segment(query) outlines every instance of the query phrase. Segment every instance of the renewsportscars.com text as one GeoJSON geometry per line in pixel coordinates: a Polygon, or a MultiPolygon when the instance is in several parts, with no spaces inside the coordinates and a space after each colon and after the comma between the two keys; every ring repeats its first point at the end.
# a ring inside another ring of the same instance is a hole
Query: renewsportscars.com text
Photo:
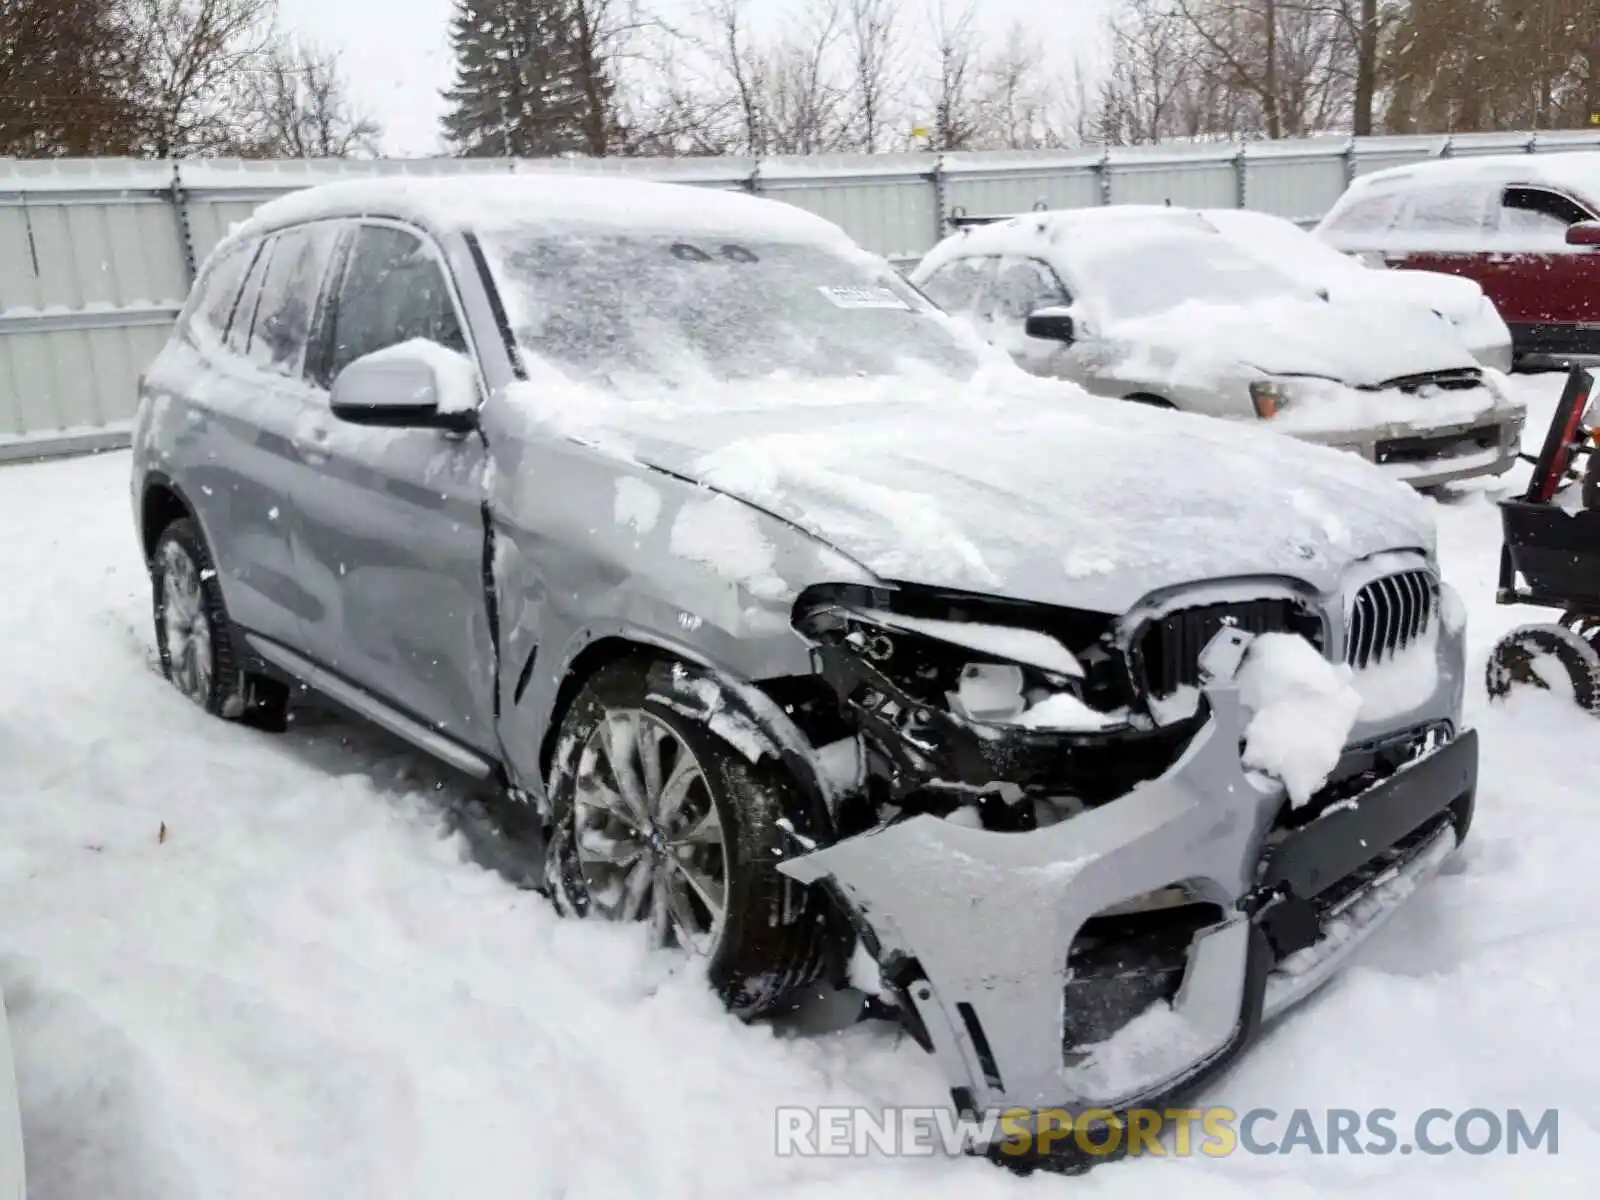
{"type": "Polygon", "coordinates": [[[1559,1111],[1430,1108],[1410,1117],[1388,1109],[1293,1110],[1210,1108],[1135,1109],[1119,1117],[1107,1110],[1005,1110],[972,1117],[941,1106],[878,1109],[836,1107],[777,1109],[775,1152],[780,1156],[954,1156],[990,1146],[1010,1155],[1066,1153],[1168,1157],[1250,1155],[1434,1155],[1557,1154],[1559,1150],[1559,1111]]]}

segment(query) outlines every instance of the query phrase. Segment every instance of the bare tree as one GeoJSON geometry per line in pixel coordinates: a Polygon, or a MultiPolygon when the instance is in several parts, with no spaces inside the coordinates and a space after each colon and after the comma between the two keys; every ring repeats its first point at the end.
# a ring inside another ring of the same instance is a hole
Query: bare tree
{"type": "Polygon", "coordinates": [[[1100,138],[1108,144],[1154,143],[1179,132],[1180,106],[1201,68],[1190,29],[1175,16],[1168,0],[1132,0],[1123,11],[1112,14],[1108,20],[1111,53],[1109,70],[1100,83],[1097,127],[1100,138]]]}
{"type": "Polygon", "coordinates": [[[1595,0],[1414,0],[1394,19],[1380,50],[1381,78],[1387,90],[1386,122],[1397,132],[1436,132],[1573,127],[1584,125],[1600,98],[1596,78],[1600,65],[1600,4],[1595,0]]]}
{"type": "Polygon", "coordinates": [[[879,151],[893,94],[899,83],[897,8],[895,0],[847,0],[845,18],[852,71],[852,139],[857,149],[870,153],[879,151]]]}
{"type": "Polygon", "coordinates": [[[934,54],[926,89],[932,120],[929,138],[930,148],[941,151],[955,151],[969,148],[977,135],[980,118],[976,103],[976,91],[983,53],[982,37],[977,27],[977,0],[968,0],[962,9],[951,9],[948,0],[937,0],[932,15],[934,54]]]}
{"type": "Polygon", "coordinates": [[[381,129],[375,121],[354,107],[336,56],[311,43],[284,39],[271,46],[263,66],[249,68],[242,86],[244,118],[249,130],[237,151],[245,156],[267,158],[334,158],[377,155],[381,129]]]}
{"type": "Polygon", "coordinates": [[[843,148],[847,126],[845,75],[837,58],[843,36],[840,0],[812,0],[811,4],[788,29],[767,58],[765,104],[771,152],[783,154],[814,154],[843,148]]]}
{"type": "Polygon", "coordinates": [[[718,70],[726,75],[741,127],[739,143],[742,152],[754,155],[767,154],[769,138],[765,97],[768,87],[767,64],[761,51],[755,46],[747,22],[744,0],[713,0],[707,12],[715,31],[711,52],[718,70]]]}
{"type": "Polygon", "coordinates": [[[149,152],[159,157],[188,153],[214,153],[235,147],[239,142],[240,85],[251,69],[263,66],[270,56],[276,13],[276,0],[128,0],[128,19],[133,33],[137,96],[145,118],[145,141],[149,152]]]}
{"type": "Polygon", "coordinates": [[[1036,41],[1019,22],[1010,27],[1002,44],[982,62],[978,91],[979,139],[986,147],[1002,149],[1031,149],[1051,143],[1044,120],[1049,103],[1041,81],[1042,53],[1036,41]]]}
{"type": "MultiPolygon", "coordinates": [[[[1357,0],[1355,5],[1356,17],[1355,41],[1356,45],[1356,75],[1353,88],[1353,131],[1356,136],[1372,135],[1377,83],[1379,45],[1382,31],[1379,0],[1357,0]]],[[[1341,14],[1349,14],[1351,6],[1348,0],[1341,0],[1340,7],[1341,14]]]]}
{"type": "Polygon", "coordinates": [[[584,101],[583,131],[588,154],[598,157],[625,151],[630,136],[623,113],[623,103],[617,91],[622,61],[628,56],[626,43],[649,25],[634,9],[629,0],[571,0],[573,52],[577,79],[584,101]]]}
{"type": "Polygon", "coordinates": [[[111,0],[3,0],[0,4],[0,155],[33,156],[127,154],[138,149],[140,135],[137,107],[129,85],[131,51],[126,28],[111,0]]]}

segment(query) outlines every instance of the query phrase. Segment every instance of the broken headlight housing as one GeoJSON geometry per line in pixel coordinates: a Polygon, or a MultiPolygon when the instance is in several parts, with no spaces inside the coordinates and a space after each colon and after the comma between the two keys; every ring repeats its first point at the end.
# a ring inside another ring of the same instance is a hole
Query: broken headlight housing
{"type": "Polygon", "coordinates": [[[930,796],[1001,795],[1012,803],[1024,796],[1072,797],[1091,805],[1122,795],[1137,782],[1161,772],[1192,734],[1191,727],[1160,729],[1137,715],[1133,686],[1109,616],[924,589],[888,589],[842,585],[810,589],[797,604],[794,627],[812,644],[817,673],[861,739],[878,800],[927,807],[930,796]]]}
{"type": "Polygon", "coordinates": [[[941,705],[958,719],[981,724],[1080,732],[1100,732],[1126,723],[1126,711],[1102,712],[1084,700],[1085,666],[1054,635],[1023,627],[905,616],[891,611],[859,608],[838,611],[844,626],[844,643],[874,662],[888,679],[900,679],[921,699],[941,705]]]}

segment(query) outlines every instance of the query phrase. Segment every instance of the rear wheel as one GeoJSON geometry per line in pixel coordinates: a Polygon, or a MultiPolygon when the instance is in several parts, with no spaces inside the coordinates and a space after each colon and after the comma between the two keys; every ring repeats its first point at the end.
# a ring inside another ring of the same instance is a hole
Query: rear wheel
{"type": "Polygon", "coordinates": [[[286,718],[290,690],[282,683],[242,671],[210,552],[196,523],[189,517],[171,522],[158,537],[151,561],[153,612],[157,645],[162,672],[180,693],[212,715],[266,729],[283,729],[286,718]]]}
{"type": "Polygon", "coordinates": [[[1579,707],[1591,713],[1600,713],[1600,655],[1583,633],[1566,625],[1539,625],[1519,628],[1502,638],[1491,653],[1486,672],[1486,688],[1491,699],[1502,699],[1519,687],[1570,694],[1579,707]]]}
{"type": "Polygon", "coordinates": [[[552,833],[546,865],[547,885],[559,909],[568,915],[646,924],[652,945],[678,950],[705,963],[712,984],[733,1011],[749,1017],[774,1007],[796,988],[816,978],[827,964],[831,929],[816,895],[775,870],[787,848],[783,821],[805,829],[801,791],[782,767],[766,758],[754,763],[706,725],[661,702],[666,665],[628,661],[605,668],[585,685],[561,724],[550,780],[552,833]]]}

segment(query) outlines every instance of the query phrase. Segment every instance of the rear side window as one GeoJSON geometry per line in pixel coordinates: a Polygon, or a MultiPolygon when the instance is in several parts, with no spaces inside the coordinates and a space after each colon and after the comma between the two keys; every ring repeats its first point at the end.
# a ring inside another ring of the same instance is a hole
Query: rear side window
{"type": "Polygon", "coordinates": [[[996,312],[1003,319],[1021,322],[1038,309],[1068,305],[1069,299],[1051,267],[1038,260],[1025,258],[1005,257],[999,261],[996,283],[996,312]]]}
{"type": "Polygon", "coordinates": [[[1564,245],[1565,231],[1570,224],[1592,219],[1584,208],[1566,196],[1539,187],[1513,186],[1506,188],[1501,200],[1499,227],[1501,232],[1548,241],[1557,245],[1564,245]]]}
{"type": "Polygon", "coordinates": [[[1387,231],[1393,223],[1399,207],[1400,198],[1398,194],[1391,192],[1371,195],[1352,200],[1335,210],[1323,228],[1327,232],[1346,234],[1377,234],[1387,231]]]}
{"type": "Polygon", "coordinates": [[[358,358],[413,339],[425,339],[465,354],[468,350],[443,267],[422,239],[403,230],[385,226],[363,226],[358,232],[339,291],[332,319],[332,349],[329,380],[358,358]]]}
{"type": "Polygon", "coordinates": [[[322,222],[289,229],[276,236],[270,261],[262,279],[260,296],[249,341],[248,357],[259,366],[290,377],[299,377],[304,363],[308,338],[323,278],[338,240],[338,226],[332,222],[322,222]]]}
{"type": "Polygon", "coordinates": [[[981,258],[961,258],[945,264],[932,272],[920,286],[921,290],[946,313],[962,313],[973,308],[980,289],[984,283],[988,273],[988,265],[994,260],[981,258]]]}
{"type": "Polygon", "coordinates": [[[247,351],[249,337],[258,307],[263,280],[269,268],[275,247],[275,239],[270,239],[261,245],[253,260],[227,327],[226,346],[233,353],[242,355],[247,351]]]}
{"type": "Polygon", "coordinates": [[[1487,223],[1488,212],[1487,195],[1480,187],[1457,184],[1421,189],[1412,194],[1401,226],[1409,231],[1455,234],[1469,234],[1483,231],[1487,223]]]}
{"type": "Polygon", "coordinates": [[[197,284],[197,296],[189,322],[190,328],[208,344],[220,344],[224,339],[246,274],[259,248],[259,243],[235,243],[214,255],[197,284]]]}

